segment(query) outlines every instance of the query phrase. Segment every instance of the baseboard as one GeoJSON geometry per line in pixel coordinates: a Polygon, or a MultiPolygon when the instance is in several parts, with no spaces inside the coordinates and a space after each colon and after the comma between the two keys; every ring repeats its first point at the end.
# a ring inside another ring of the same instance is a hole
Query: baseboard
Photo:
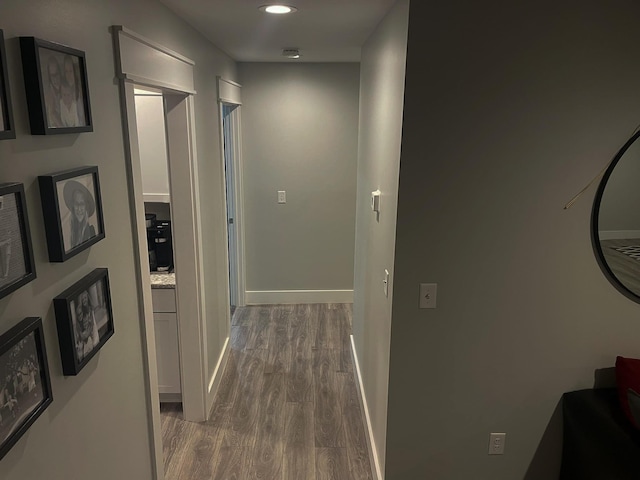
{"type": "Polygon", "coordinates": [[[367,439],[367,445],[369,452],[369,456],[371,463],[371,469],[377,480],[384,480],[381,470],[371,423],[368,406],[363,384],[357,355],[353,335],[350,335],[351,345],[351,351],[358,383],[358,390],[362,415],[366,427],[365,432],[367,439]]]}
{"type": "Polygon", "coordinates": [[[604,231],[600,230],[598,234],[600,240],[630,239],[640,239],[640,230],[633,230],[611,231],[604,231]]]}
{"type": "Polygon", "coordinates": [[[160,393],[159,395],[159,399],[160,403],[182,403],[182,395],[179,393],[160,393]]]}
{"type": "Polygon", "coordinates": [[[292,304],[315,303],[353,303],[353,290],[281,290],[277,291],[245,291],[246,305],[267,304],[292,304]]]}
{"type": "Polygon", "coordinates": [[[216,366],[209,382],[207,393],[207,399],[206,404],[208,415],[210,415],[210,412],[213,405],[215,395],[217,392],[226,364],[228,358],[229,342],[229,337],[227,337],[220,355],[216,366]]]}

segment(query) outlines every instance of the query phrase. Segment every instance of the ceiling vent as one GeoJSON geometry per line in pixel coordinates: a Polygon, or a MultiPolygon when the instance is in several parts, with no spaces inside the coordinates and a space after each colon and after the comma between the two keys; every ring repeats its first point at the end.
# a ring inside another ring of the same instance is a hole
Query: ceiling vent
{"type": "Polygon", "coordinates": [[[296,59],[301,57],[300,52],[298,48],[286,48],[282,50],[282,55],[287,58],[296,59]]]}

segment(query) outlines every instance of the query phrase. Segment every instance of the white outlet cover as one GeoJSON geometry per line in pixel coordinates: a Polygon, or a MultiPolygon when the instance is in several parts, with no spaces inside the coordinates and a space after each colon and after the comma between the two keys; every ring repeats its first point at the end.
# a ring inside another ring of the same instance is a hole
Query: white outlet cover
{"type": "Polygon", "coordinates": [[[504,455],[506,437],[506,433],[490,433],[489,448],[489,455],[504,455]]]}

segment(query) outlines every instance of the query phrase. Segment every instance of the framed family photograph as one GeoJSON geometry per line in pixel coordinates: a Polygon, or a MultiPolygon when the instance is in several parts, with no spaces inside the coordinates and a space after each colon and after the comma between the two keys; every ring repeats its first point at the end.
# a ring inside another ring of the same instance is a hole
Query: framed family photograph
{"type": "Polygon", "coordinates": [[[64,375],[77,375],[114,333],[114,325],[112,313],[108,273],[107,268],[98,268],[72,286],[54,299],[54,304],[63,370],[64,375]]]}
{"type": "Polygon", "coordinates": [[[85,55],[83,51],[32,37],[20,37],[20,44],[25,85],[31,130],[32,134],[43,135],[88,132],[93,132],[85,55]]]}
{"type": "Polygon", "coordinates": [[[0,184],[0,298],[4,297],[36,278],[35,266],[23,183],[0,184]]]}
{"type": "Polygon", "coordinates": [[[0,29],[0,140],[9,139],[16,139],[10,93],[6,55],[3,30],[0,29]]]}
{"type": "Polygon", "coordinates": [[[103,217],[98,170],[98,166],[90,166],[65,171],[54,174],[39,177],[39,183],[49,257],[50,262],[63,262],[91,246],[105,237],[103,217]]]}
{"type": "Polygon", "coordinates": [[[25,319],[0,337],[0,459],[4,457],[18,440],[53,401],[42,323],[41,318],[34,317],[25,319]]]}

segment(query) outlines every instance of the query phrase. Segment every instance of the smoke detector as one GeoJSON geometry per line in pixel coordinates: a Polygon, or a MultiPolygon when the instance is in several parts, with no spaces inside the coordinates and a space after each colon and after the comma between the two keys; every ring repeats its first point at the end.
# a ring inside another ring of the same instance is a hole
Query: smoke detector
{"type": "Polygon", "coordinates": [[[284,48],[282,52],[282,56],[292,59],[297,59],[301,57],[301,56],[300,52],[298,48],[284,48]]]}

